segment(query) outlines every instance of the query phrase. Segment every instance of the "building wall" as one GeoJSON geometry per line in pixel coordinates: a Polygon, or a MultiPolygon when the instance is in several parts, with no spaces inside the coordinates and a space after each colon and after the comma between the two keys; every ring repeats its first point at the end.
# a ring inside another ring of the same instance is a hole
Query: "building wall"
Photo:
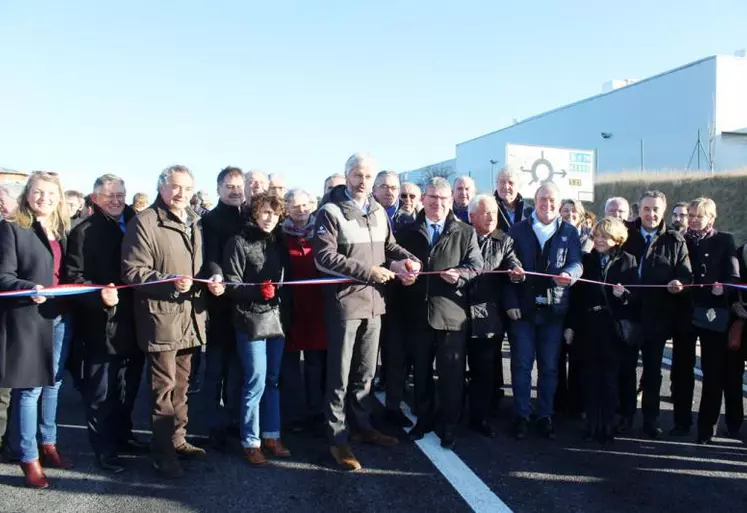
{"type": "MultiPolygon", "coordinates": [[[[699,129],[703,145],[707,143],[709,128],[715,123],[714,106],[716,94],[717,58],[711,57],[613,91],[597,96],[539,115],[507,128],[457,145],[456,152],[456,170],[458,174],[470,174],[476,179],[479,190],[492,190],[493,177],[502,166],[505,159],[505,145],[510,143],[597,150],[597,173],[641,169],[641,146],[643,146],[643,167],[654,170],[686,168],[697,143],[699,129]],[[601,136],[602,132],[612,135],[606,139],[601,136]],[[498,162],[491,166],[490,159],[498,162]]],[[[725,160],[715,162],[719,169],[730,168],[733,162],[725,160]]],[[[728,85],[729,90],[747,90],[747,83],[728,85]]],[[[725,67],[724,73],[737,74],[742,73],[725,67]]],[[[732,118],[724,116],[724,123],[734,123],[732,118]]],[[[722,108],[729,108],[726,102],[722,108]]]]}
{"type": "Polygon", "coordinates": [[[449,160],[430,165],[414,170],[401,173],[399,174],[401,182],[412,182],[421,185],[428,176],[442,176],[448,178],[451,182],[458,176],[456,173],[456,160],[454,159],[449,160]]]}
{"type": "Polygon", "coordinates": [[[716,122],[717,134],[714,151],[714,164],[716,169],[734,169],[747,166],[747,58],[742,57],[718,56],[717,61],[717,79],[716,122]]]}

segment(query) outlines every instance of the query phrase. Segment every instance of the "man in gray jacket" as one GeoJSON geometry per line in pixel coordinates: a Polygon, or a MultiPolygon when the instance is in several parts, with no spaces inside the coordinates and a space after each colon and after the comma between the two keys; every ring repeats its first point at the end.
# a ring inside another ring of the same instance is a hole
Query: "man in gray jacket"
{"type": "Polygon", "coordinates": [[[326,195],[326,202],[319,209],[316,220],[313,250],[317,268],[327,276],[349,278],[351,282],[326,288],[329,294],[327,299],[328,343],[326,415],[332,455],[340,466],[347,470],[357,470],[362,467],[349,448],[346,409],[362,441],[383,446],[395,445],[398,439],[382,434],[373,428],[370,419],[370,391],[376,365],[381,324],[381,315],[385,313],[384,284],[397,277],[405,284],[412,284],[421,264],[409,253],[396,244],[385,210],[370,196],[373,179],[377,172],[375,160],[369,155],[356,153],[349,158],[345,167],[346,184],[337,186],[326,195]]]}

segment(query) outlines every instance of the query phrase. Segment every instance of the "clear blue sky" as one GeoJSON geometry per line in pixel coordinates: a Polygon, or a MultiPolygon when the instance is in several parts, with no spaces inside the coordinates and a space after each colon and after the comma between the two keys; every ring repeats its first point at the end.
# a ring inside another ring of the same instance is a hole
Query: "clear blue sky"
{"type": "Polygon", "coordinates": [[[223,166],[257,167],[286,174],[290,183],[319,192],[323,177],[342,170],[346,158],[356,150],[371,151],[385,168],[404,171],[453,157],[456,143],[499,129],[511,122],[601,92],[601,83],[614,78],[643,78],[707,56],[747,47],[747,0],[654,0],[416,1],[154,1],[56,1],[0,0],[0,166],[23,170],[42,169],[61,171],[66,186],[89,192],[95,177],[106,172],[118,173],[128,181],[128,194],[141,190],[152,194],[159,170],[178,162],[195,170],[199,186],[214,190],[214,177],[223,166]]]}

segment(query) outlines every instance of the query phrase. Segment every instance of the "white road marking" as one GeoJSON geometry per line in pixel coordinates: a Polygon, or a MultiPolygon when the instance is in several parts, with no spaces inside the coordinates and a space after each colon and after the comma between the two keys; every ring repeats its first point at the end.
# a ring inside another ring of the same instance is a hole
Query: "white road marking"
{"type": "MultiPolygon", "coordinates": [[[[430,433],[415,443],[418,447],[474,511],[480,513],[511,513],[511,509],[452,451],[444,449],[440,446],[440,440],[434,433],[430,433]]],[[[412,421],[417,421],[406,404],[402,403],[402,408],[406,416],[412,421]]],[[[384,393],[377,393],[376,397],[384,405],[384,393]]]]}

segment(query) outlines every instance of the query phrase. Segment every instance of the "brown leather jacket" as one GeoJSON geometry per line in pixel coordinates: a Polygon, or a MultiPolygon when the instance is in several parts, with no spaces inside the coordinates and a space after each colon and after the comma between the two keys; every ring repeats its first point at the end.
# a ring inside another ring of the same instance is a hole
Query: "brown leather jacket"
{"type": "MultiPolygon", "coordinates": [[[[143,211],[129,223],[122,244],[122,278],[124,283],[143,284],[177,276],[200,277],[203,265],[202,230],[199,218],[191,209],[187,209],[188,219],[186,225],[169,211],[167,206],[159,196],[153,205],[143,211]]],[[[208,292],[203,284],[195,283],[189,292],[180,294],[172,283],[145,285],[134,289],[134,313],[138,343],[142,350],[149,352],[173,351],[195,347],[205,343],[206,317],[206,296],[208,292]]]]}

